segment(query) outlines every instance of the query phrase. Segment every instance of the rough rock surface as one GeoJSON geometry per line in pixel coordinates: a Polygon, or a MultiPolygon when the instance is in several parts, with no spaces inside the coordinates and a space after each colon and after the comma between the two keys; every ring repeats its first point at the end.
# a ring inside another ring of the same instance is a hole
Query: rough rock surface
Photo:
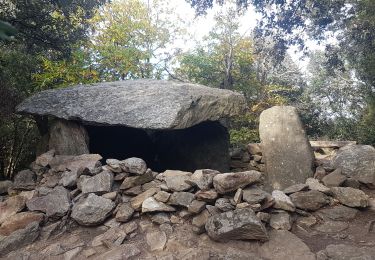
{"type": "Polygon", "coordinates": [[[49,131],[49,141],[48,148],[55,150],[56,154],[63,155],[76,155],[87,154],[89,153],[88,142],[88,136],[87,132],[84,127],[80,125],[75,122],[57,119],[52,125],[49,131]]]}
{"type": "Polygon", "coordinates": [[[25,206],[26,198],[20,195],[18,195],[9,198],[3,202],[0,202],[0,224],[7,220],[10,216],[14,215],[22,210],[25,206]]]}
{"type": "Polygon", "coordinates": [[[147,169],[147,167],[146,163],[143,159],[134,157],[126,159],[125,160],[120,162],[120,166],[123,171],[134,174],[141,175],[145,173],[147,169]]]}
{"type": "Polygon", "coordinates": [[[103,198],[92,193],[90,193],[87,198],[82,198],[73,206],[72,210],[71,217],[75,220],[81,225],[87,226],[96,225],[102,223],[111,213],[115,206],[115,203],[108,199],[103,198]]]}
{"type": "Polygon", "coordinates": [[[274,204],[273,207],[277,209],[282,209],[288,211],[295,211],[295,206],[287,195],[285,195],[282,191],[276,190],[275,189],[272,193],[272,196],[274,200],[274,204]]]}
{"type": "Polygon", "coordinates": [[[342,172],[345,176],[353,178],[363,183],[368,185],[375,186],[375,148],[371,146],[367,145],[349,145],[343,147],[339,149],[336,155],[332,160],[332,164],[333,168],[341,168],[342,172]]]}
{"type": "Polygon", "coordinates": [[[358,212],[358,210],[353,208],[348,207],[341,205],[337,205],[331,208],[327,208],[321,209],[316,212],[318,216],[325,220],[329,219],[335,221],[345,221],[354,219],[358,212]]]}
{"type": "Polygon", "coordinates": [[[262,245],[260,249],[260,255],[266,259],[275,260],[302,260],[300,259],[309,260],[315,260],[315,256],[310,250],[308,246],[300,239],[289,231],[281,230],[272,230],[270,233],[270,240],[262,245]]]}
{"type": "Polygon", "coordinates": [[[343,244],[339,244],[337,245],[329,245],[325,248],[327,249],[322,250],[317,253],[317,260],[354,260],[356,259],[361,260],[370,260],[375,259],[375,248],[363,247],[357,247],[349,245],[343,244]]]}
{"type": "Polygon", "coordinates": [[[264,241],[268,240],[267,232],[264,226],[261,222],[256,216],[253,210],[249,209],[237,209],[237,210],[225,212],[220,214],[215,215],[209,218],[205,226],[208,234],[213,240],[221,240],[236,239],[252,240],[254,239],[264,241]]]}
{"type": "Polygon", "coordinates": [[[369,199],[368,197],[363,191],[349,187],[332,187],[331,190],[336,198],[343,204],[350,207],[367,207],[369,203],[369,199]]]}
{"type": "Polygon", "coordinates": [[[244,96],[231,91],[206,87],[201,85],[160,80],[128,80],[126,81],[94,84],[89,86],[76,86],[67,88],[43,91],[27,99],[16,108],[18,113],[38,115],[49,115],[68,120],[77,120],[89,123],[112,125],[119,125],[147,129],[181,129],[190,127],[204,121],[214,121],[241,113],[246,105],[244,96]]]}
{"type": "Polygon", "coordinates": [[[282,190],[294,184],[301,183],[305,183],[306,179],[313,176],[312,166],[313,168],[314,156],[311,147],[297,112],[296,108],[289,106],[276,106],[262,112],[260,116],[259,132],[262,144],[263,157],[265,157],[267,173],[267,178],[270,186],[274,189],[282,190]]]}
{"type": "Polygon", "coordinates": [[[260,181],[263,174],[257,171],[252,170],[250,171],[232,173],[228,173],[218,174],[213,178],[213,183],[214,187],[218,193],[223,194],[233,191],[237,190],[238,188],[242,188],[250,184],[252,184],[260,181]]]}
{"type": "Polygon", "coordinates": [[[347,179],[341,172],[342,172],[340,167],[334,171],[330,173],[322,178],[322,182],[323,182],[325,186],[330,187],[338,187],[342,185],[347,179]]]}
{"type": "Polygon", "coordinates": [[[199,189],[204,190],[209,190],[211,187],[212,189],[214,175],[215,176],[220,173],[219,171],[207,169],[203,169],[201,170],[196,170],[193,174],[190,179],[191,182],[198,186],[199,189]]]}
{"type": "Polygon", "coordinates": [[[314,190],[310,190],[312,191],[303,192],[299,192],[291,194],[290,197],[291,200],[296,207],[305,210],[314,211],[320,208],[329,203],[329,199],[328,196],[321,192],[314,190]]]}
{"type": "Polygon", "coordinates": [[[142,206],[142,213],[149,212],[168,212],[175,211],[175,208],[165,204],[166,203],[156,201],[153,197],[150,197],[143,201],[142,206]]]}
{"type": "Polygon", "coordinates": [[[113,175],[111,172],[107,171],[103,171],[95,176],[83,179],[81,183],[80,184],[82,192],[83,193],[103,193],[110,192],[112,188],[113,180],[113,175]]]}
{"type": "Polygon", "coordinates": [[[70,171],[76,173],[86,173],[91,174],[91,172],[101,165],[99,161],[103,158],[98,154],[83,154],[78,156],[64,155],[56,155],[50,162],[50,166],[53,171],[58,172],[70,171]]]}
{"type": "Polygon", "coordinates": [[[15,175],[13,185],[13,189],[22,190],[31,190],[35,188],[36,175],[33,171],[29,170],[22,170],[15,175]]]}
{"type": "Polygon", "coordinates": [[[8,189],[12,187],[13,185],[12,181],[6,180],[4,181],[0,181],[0,195],[8,193],[8,189]]]}
{"type": "Polygon", "coordinates": [[[71,203],[70,202],[70,195],[68,191],[64,188],[60,186],[56,186],[51,192],[44,196],[34,198],[30,200],[26,203],[27,206],[30,211],[40,211],[46,213],[47,217],[56,218],[62,217],[69,211],[71,203]]]}
{"type": "Polygon", "coordinates": [[[192,185],[188,183],[192,174],[193,173],[175,170],[168,170],[161,174],[164,176],[164,179],[169,190],[174,191],[184,191],[190,189],[192,185]]]}

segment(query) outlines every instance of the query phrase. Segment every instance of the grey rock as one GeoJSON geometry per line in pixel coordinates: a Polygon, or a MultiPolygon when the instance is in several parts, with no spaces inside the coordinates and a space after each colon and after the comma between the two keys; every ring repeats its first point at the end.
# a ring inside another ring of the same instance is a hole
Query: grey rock
{"type": "Polygon", "coordinates": [[[203,201],[210,202],[215,201],[218,196],[218,194],[214,189],[210,189],[212,190],[204,191],[201,190],[195,193],[195,196],[197,200],[201,200],[203,201]]]}
{"type": "Polygon", "coordinates": [[[106,218],[110,215],[115,206],[115,203],[108,199],[103,198],[92,193],[90,193],[86,198],[82,197],[73,207],[72,210],[71,217],[81,225],[88,226],[100,224],[104,222],[106,218]]]}
{"type": "Polygon", "coordinates": [[[83,154],[78,156],[66,155],[56,155],[50,162],[50,166],[53,172],[61,172],[70,171],[78,174],[78,176],[81,174],[86,174],[90,175],[101,165],[100,160],[103,158],[98,154],[83,154]]]}
{"type": "Polygon", "coordinates": [[[36,158],[35,163],[39,166],[45,167],[49,165],[50,162],[53,158],[55,154],[55,150],[52,149],[47,152],[40,155],[36,158]]]}
{"type": "Polygon", "coordinates": [[[147,167],[146,163],[143,159],[134,157],[130,158],[129,158],[120,162],[120,166],[123,171],[134,174],[141,175],[145,173],[147,169],[147,167]]]}
{"type": "Polygon", "coordinates": [[[260,143],[251,143],[247,145],[247,149],[249,153],[249,154],[254,155],[261,155],[262,153],[262,148],[260,143]]]}
{"type": "Polygon", "coordinates": [[[150,249],[150,251],[159,251],[163,250],[165,246],[167,241],[167,237],[165,232],[161,231],[157,231],[155,232],[147,233],[146,236],[146,241],[150,249]]]}
{"type": "Polygon", "coordinates": [[[302,260],[300,259],[309,260],[315,260],[315,255],[303,241],[291,232],[284,230],[272,230],[269,234],[270,240],[262,245],[259,250],[260,256],[266,259],[275,260],[302,260]]]}
{"type": "Polygon", "coordinates": [[[107,166],[109,169],[111,171],[115,173],[121,173],[123,171],[120,165],[121,163],[122,162],[116,159],[107,159],[106,162],[107,166]]]}
{"type": "Polygon", "coordinates": [[[16,195],[8,198],[4,201],[0,203],[0,225],[10,217],[23,210],[25,206],[26,200],[26,198],[20,195],[16,195]]]}
{"type": "Polygon", "coordinates": [[[264,226],[261,222],[256,216],[253,210],[249,209],[238,209],[233,211],[229,211],[219,214],[210,217],[207,221],[205,227],[210,238],[214,240],[226,240],[231,239],[238,240],[253,240],[268,241],[268,235],[266,230],[264,226]]]}
{"type": "Polygon", "coordinates": [[[151,197],[155,194],[161,190],[158,188],[152,188],[138,195],[130,200],[132,208],[136,210],[140,210],[142,206],[143,201],[150,197],[151,197]]]}
{"type": "Polygon", "coordinates": [[[239,172],[229,173],[217,174],[213,179],[213,184],[216,191],[220,194],[224,194],[233,191],[237,190],[238,188],[242,188],[248,185],[256,183],[261,181],[262,173],[252,170],[251,171],[239,172]]]}
{"type": "Polygon", "coordinates": [[[366,247],[358,247],[350,245],[345,244],[341,244],[333,245],[327,245],[326,249],[322,250],[317,253],[317,260],[352,260],[357,259],[370,260],[375,259],[375,250],[374,248],[366,247]]]}
{"type": "Polygon", "coordinates": [[[291,217],[287,212],[277,212],[272,214],[271,215],[270,221],[270,225],[273,229],[280,230],[290,230],[292,226],[292,222],[291,217]]]}
{"type": "Polygon", "coordinates": [[[215,207],[216,207],[222,211],[229,211],[234,209],[235,207],[230,203],[229,199],[225,198],[221,198],[217,199],[215,203],[215,207]]]}
{"type": "Polygon", "coordinates": [[[40,211],[46,213],[47,217],[53,218],[54,219],[62,217],[67,214],[69,210],[71,205],[70,196],[69,192],[64,188],[60,186],[57,186],[50,192],[46,195],[41,197],[37,197],[30,200],[26,203],[27,207],[30,211],[40,211]]]}
{"type": "Polygon", "coordinates": [[[127,189],[144,184],[153,180],[154,179],[153,175],[151,171],[148,171],[142,175],[129,177],[126,177],[120,187],[120,189],[126,190],[127,189]]]}
{"type": "Polygon", "coordinates": [[[155,223],[161,225],[165,223],[170,223],[170,219],[167,213],[163,212],[159,212],[161,213],[157,213],[153,215],[152,215],[151,219],[153,223],[155,223]]]}
{"type": "Polygon", "coordinates": [[[187,192],[174,192],[171,196],[168,203],[172,205],[188,207],[194,199],[194,194],[187,192]]]}
{"type": "Polygon", "coordinates": [[[85,178],[80,184],[82,193],[94,193],[101,194],[112,191],[113,179],[113,174],[108,171],[104,171],[94,176],[89,178],[85,178]]]}
{"type": "Polygon", "coordinates": [[[206,207],[206,202],[197,200],[193,200],[189,206],[188,205],[188,210],[189,212],[197,214],[204,210],[206,207]]]}
{"type": "Polygon", "coordinates": [[[259,129],[260,138],[262,143],[262,153],[265,158],[268,183],[273,189],[282,190],[292,185],[299,183],[305,183],[306,179],[313,176],[313,170],[314,156],[296,108],[289,106],[276,106],[262,112],[260,116],[259,129]]]}
{"type": "Polygon", "coordinates": [[[29,224],[25,227],[17,230],[10,234],[5,236],[0,234],[0,256],[1,256],[12,251],[29,244],[34,242],[37,238],[39,235],[40,230],[38,221],[34,221],[29,224]]]}
{"type": "Polygon", "coordinates": [[[161,80],[129,80],[114,82],[93,84],[88,87],[86,85],[43,91],[27,99],[17,107],[17,113],[39,115],[50,115],[68,120],[75,119],[92,124],[119,125],[136,128],[151,129],[181,129],[190,127],[204,121],[216,121],[222,118],[241,114],[245,107],[245,99],[243,95],[227,90],[207,87],[195,84],[161,80]],[[71,98],[77,96],[81,98],[71,98]],[[102,107],[106,109],[97,109],[102,107]]]}
{"type": "Polygon", "coordinates": [[[336,155],[332,160],[332,165],[335,169],[340,168],[342,169],[342,174],[348,177],[354,178],[362,183],[372,186],[375,186],[375,148],[371,146],[367,145],[348,145],[340,148],[336,155]]]}
{"type": "Polygon", "coordinates": [[[347,221],[351,220],[355,218],[359,210],[341,205],[337,205],[333,207],[321,209],[316,212],[318,216],[325,220],[342,221],[347,221]]]}
{"type": "Polygon", "coordinates": [[[332,187],[331,190],[333,193],[335,198],[337,199],[343,204],[350,207],[367,207],[369,204],[369,198],[363,191],[356,189],[348,187],[332,187]]]}
{"type": "Polygon", "coordinates": [[[263,212],[257,212],[256,216],[257,216],[258,219],[265,223],[269,223],[271,216],[269,213],[263,212]]]}
{"type": "Polygon", "coordinates": [[[328,187],[338,187],[342,185],[347,179],[347,177],[340,173],[342,172],[340,168],[339,168],[322,178],[322,182],[328,187]]]}
{"type": "Polygon", "coordinates": [[[171,195],[170,193],[164,191],[160,191],[154,195],[154,198],[158,201],[166,203],[169,199],[171,195]]]}
{"type": "Polygon", "coordinates": [[[277,209],[282,209],[288,211],[294,212],[295,210],[295,205],[294,205],[289,197],[281,191],[277,190],[275,190],[272,192],[272,196],[274,200],[274,204],[273,207],[277,209]]]}
{"type": "Polygon", "coordinates": [[[243,195],[243,191],[240,187],[239,190],[238,188],[233,198],[234,203],[237,204],[241,203],[242,201],[243,195]]]}
{"type": "Polygon", "coordinates": [[[185,191],[191,188],[192,186],[189,182],[191,178],[192,173],[188,172],[181,171],[175,170],[168,170],[163,173],[162,174],[169,190],[174,191],[185,191]]]}
{"type": "Polygon", "coordinates": [[[6,180],[4,181],[0,181],[0,195],[8,193],[8,189],[12,187],[13,185],[12,181],[6,180]]]}
{"type": "Polygon", "coordinates": [[[290,186],[285,189],[284,190],[283,192],[288,195],[296,192],[303,191],[307,190],[308,189],[308,185],[304,183],[303,184],[299,183],[300,184],[295,184],[290,186]]]}
{"type": "Polygon", "coordinates": [[[175,208],[172,207],[162,202],[155,200],[156,199],[152,197],[148,197],[150,198],[145,199],[142,204],[142,213],[149,212],[170,212],[175,211],[175,208]]]}
{"type": "Polygon", "coordinates": [[[210,205],[206,205],[206,208],[210,214],[211,215],[216,215],[221,213],[221,211],[215,206],[210,205]]]}
{"type": "Polygon", "coordinates": [[[62,175],[60,180],[59,183],[65,187],[73,187],[77,185],[77,181],[78,177],[79,177],[77,172],[65,171],[62,175]]]}
{"type": "Polygon", "coordinates": [[[348,228],[349,226],[350,225],[346,222],[340,221],[334,221],[328,220],[314,227],[315,229],[316,230],[323,233],[338,233],[348,228]]]}
{"type": "Polygon", "coordinates": [[[88,135],[86,129],[81,125],[75,122],[57,119],[52,124],[49,130],[49,141],[48,145],[49,149],[55,149],[56,154],[63,155],[74,155],[89,154],[88,141],[88,135]]]}
{"type": "Polygon", "coordinates": [[[214,176],[215,176],[221,172],[217,172],[219,171],[208,169],[204,169],[200,170],[196,170],[191,177],[190,180],[193,183],[201,190],[208,190],[212,188],[213,184],[213,180],[214,176]]]}
{"type": "Polygon", "coordinates": [[[102,195],[103,198],[109,199],[113,201],[115,201],[117,197],[118,193],[117,191],[112,191],[114,192],[109,192],[102,195]]]}
{"type": "Polygon", "coordinates": [[[121,222],[126,222],[130,220],[134,213],[134,209],[131,207],[129,203],[123,203],[118,206],[117,212],[115,217],[116,221],[121,222]]]}
{"type": "Polygon", "coordinates": [[[243,190],[243,195],[242,197],[244,201],[249,203],[250,204],[255,204],[260,203],[264,201],[269,197],[271,196],[270,194],[257,187],[252,187],[243,190]]]}
{"type": "Polygon", "coordinates": [[[211,215],[208,210],[203,210],[203,211],[193,218],[192,221],[193,231],[198,234],[205,232],[205,226],[207,221],[211,215]]]}
{"type": "Polygon", "coordinates": [[[36,175],[33,171],[29,170],[23,170],[19,172],[14,176],[13,187],[13,189],[18,190],[31,190],[35,188],[36,182],[35,184],[36,179],[36,175]]]}
{"type": "Polygon", "coordinates": [[[317,210],[322,207],[328,204],[329,202],[329,197],[323,193],[315,190],[310,190],[312,191],[301,192],[297,192],[290,195],[290,198],[293,203],[296,207],[304,210],[313,211],[317,210]]]}
{"type": "Polygon", "coordinates": [[[326,194],[330,194],[330,188],[327,187],[320,183],[319,180],[312,178],[308,178],[306,181],[306,183],[308,186],[310,190],[314,190],[322,192],[326,194]]]}

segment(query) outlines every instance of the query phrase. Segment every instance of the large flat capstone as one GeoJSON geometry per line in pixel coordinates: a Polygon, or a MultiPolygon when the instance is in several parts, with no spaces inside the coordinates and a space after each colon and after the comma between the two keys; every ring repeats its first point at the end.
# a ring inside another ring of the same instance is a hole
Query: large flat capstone
{"type": "Polygon", "coordinates": [[[76,86],[61,89],[47,90],[39,93],[27,99],[17,107],[17,112],[23,114],[29,114],[43,116],[47,115],[68,120],[80,121],[87,124],[102,125],[113,125],[147,129],[184,129],[205,121],[216,121],[241,113],[245,107],[245,100],[243,95],[227,90],[206,87],[201,85],[162,80],[129,80],[125,81],[76,86]]]}

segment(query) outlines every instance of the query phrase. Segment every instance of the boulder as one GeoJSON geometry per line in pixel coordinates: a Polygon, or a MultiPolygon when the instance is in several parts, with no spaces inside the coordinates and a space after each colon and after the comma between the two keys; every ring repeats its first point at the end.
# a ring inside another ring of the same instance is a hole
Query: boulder
{"type": "Polygon", "coordinates": [[[8,189],[12,187],[13,185],[12,181],[6,180],[4,181],[0,181],[0,195],[5,194],[9,193],[8,192],[8,189]]]}
{"type": "Polygon", "coordinates": [[[103,158],[98,154],[83,154],[78,156],[66,155],[57,155],[50,161],[50,165],[51,169],[55,172],[62,172],[69,171],[74,173],[80,174],[92,174],[96,169],[101,166],[100,160],[103,158]]]}
{"type": "MultiPolygon", "coordinates": [[[[60,119],[56,119],[51,126],[49,130],[49,141],[48,145],[49,149],[55,150],[56,154],[63,155],[76,155],[87,154],[89,153],[88,142],[88,136],[87,132],[83,126],[75,122],[60,119]]],[[[44,107],[48,104],[43,104],[44,107]]]]}
{"type": "Polygon", "coordinates": [[[116,215],[115,217],[116,221],[121,222],[126,222],[130,220],[134,213],[134,209],[127,203],[123,203],[118,206],[116,215]]]}
{"type": "Polygon", "coordinates": [[[248,209],[238,209],[233,211],[229,211],[219,214],[211,216],[207,221],[205,227],[208,234],[210,238],[217,241],[224,240],[253,240],[268,241],[268,235],[266,230],[264,226],[261,222],[256,216],[253,210],[246,208],[248,209]]]}
{"type": "Polygon", "coordinates": [[[284,230],[272,230],[269,235],[270,240],[262,245],[259,251],[261,257],[265,259],[276,260],[298,260],[302,259],[307,260],[315,260],[315,256],[308,247],[302,240],[292,233],[288,231],[284,230]]]}
{"type": "Polygon", "coordinates": [[[351,220],[355,218],[359,210],[341,205],[337,205],[331,208],[327,208],[321,209],[316,212],[318,216],[325,220],[342,221],[346,221],[351,220]]]}
{"type": "Polygon", "coordinates": [[[254,204],[263,202],[264,201],[269,197],[271,196],[270,194],[257,187],[250,187],[252,188],[247,188],[243,190],[243,192],[242,199],[250,204],[254,204]]]}
{"type": "Polygon", "coordinates": [[[290,230],[292,226],[292,222],[291,217],[287,212],[277,212],[272,214],[271,215],[270,221],[270,225],[273,229],[280,230],[290,230]]]}
{"type": "Polygon", "coordinates": [[[174,192],[171,196],[168,203],[171,205],[188,207],[194,199],[194,194],[187,192],[174,192]]]}
{"type": "Polygon", "coordinates": [[[18,113],[44,116],[48,115],[67,120],[78,119],[83,122],[100,125],[115,125],[146,129],[181,129],[190,127],[204,121],[218,121],[219,119],[240,114],[244,110],[246,102],[243,95],[227,90],[207,87],[195,84],[161,80],[127,80],[123,81],[93,84],[88,87],[84,85],[43,91],[27,99],[16,108],[18,113]],[[81,98],[72,98],[77,96],[81,98]]]}
{"type": "Polygon", "coordinates": [[[36,165],[44,167],[47,167],[55,155],[55,150],[52,149],[47,152],[44,153],[38,156],[35,161],[36,165]]]}
{"type": "Polygon", "coordinates": [[[280,209],[293,212],[294,210],[295,212],[295,206],[292,202],[290,198],[281,191],[277,190],[274,190],[272,193],[272,198],[274,199],[274,203],[273,207],[277,209],[280,209]]]}
{"type": "Polygon", "coordinates": [[[148,171],[142,175],[134,176],[130,177],[126,177],[120,187],[120,189],[126,190],[127,189],[144,184],[153,180],[154,178],[152,171],[148,171]]]}
{"type": "Polygon", "coordinates": [[[303,210],[314,211],[328,204],[329,202],[329,197],[323,193],[315,190],[310,190],[312,191],[301,192],[297,192],[290,195],[290,198],[293,203],[296,207],[301,209],[303,210]]]}
{"type": "Polygon", "coordinates": [[[62,217],[67,214],[69,210],[71,205],[69,192],[64,188],[60,186],[56,186],[51,192],[44,196],[34,198],[30,200],[26,203],[27,206],[30,211],[40,211],[46,213],[47,217],[52,218],[58,218],[62,217]]]}
{"type": "Polygon", "coordinates": [[[220,194],[224,194],[232,191],[236,191],[238,188],[242,188],[248,185],[256,183],[260,181],[262,177],[262,173],[252,170],[251,171],[239,172],[228,173],[218,174],[213,178],[213,185],[216,191],[220,194]]]}
{"type": "Polygon", "coordinates": [[[350,207],[367,207],[369,204],[369,198],[363,191],[349,187],[332,187],[331,190],[333,193],[335,198],[337,199],[343,204],[350,207]]]}
{"type": "Polygon", "coordinates": [[[17,219],[9,219],[8,221],[9,225],[12,225],[12,231],[9,235],[4,229],[4,234],[0,234],[0,256],[1,256],[11,251],[16,250],[35,241],[39,235],[40,230],[39,223],[41,221],[39,217],[31,217],[23,215],[22,217],[16,216],[17,219]]]}
{"type": "Polygon", "coordinates": [[[24,209],[26,201],[26,198],[20,195],[16,195],[18,196],[14,196],[10,197],[3,202],[0,202],[0,224],[7,220],[8,218],[24,209]]]}
{"type": "Polygon", "coordinates": [[[105,220],[111,213],[115,206],[115,203],[110,200],[96,195],[91,192],[87,197],[83,197],[73,206],[72,210],[71,217],[81,225],[88,226],[97,225],[103,223],[105,220]]]}
{"type": "Polygon", "coordinates": [[[265,158],[268,184],[274,189],[282,190],[292,185],[299,183],[305,183],[306,179],[313,176],[313,171],[314,155],[300,119],[296,108],[289,106],[276,106],[262,112],[260,116],[259,131],[260,137],[262,144],[262,153],[265,158]]]}
{"type": "Polygon", "coordinates": [[[23,170],[19,172],[14,176],[13,187],[13,189],[18,190],[33,190],[35,187],[36,175],[33,171],[29,170],[23,170]]]}
{"type": "Polygon", "coordinates": [[[153,196],[155,194],[161,190],[158,188],[152,188],[138,195],[130,200],[132,208],[136,210],[140,210],[143,202],[148,198],[153,196]]]}
{"type": "Polygon", "coordinates": [[[159,202],[152,197],[150,197],[143,201],[142,206],[142,213],[149,212],[170,212],[175,211],[175,208],[172,207],[162,202],[159,202]]]}
{"type": "Polygon", "coordinates": [[[111,192],[113,183],[113,176],[112,172],[108,171],[104,171],[94,176],[83,179],[80,183],[80,188],[83,194],[84,193],[93,193],[102,194],[107,192],[111,192]]]}
{"type": "Polygon", "coordinates": [[[201,190],[209,190],[213,185],[213,177],[220,173],[219,171],[207,169],[203,169],[201,170],[196,170],[191,177],[190,180],[193,183],[201,190]]]}
{"type": "Polygon", "coordinates": [[[332,172],[322,178],[322,182],[323,182],[325,186],[330,187],[338,187],[342,185],[347,179],[346,176],[341,173],[342,172],[341,168],[339,168],[332,172]]]}
{"type": "Polygon", "coordinates": [[[123,171],[134,174],[141,175],[145,173],[147,169],[147,167],[146,163],[143,159],[139,158],[131,157],[133,158],[129,158],[120,162],[120,166],[123,171]]]}
{"type": "Polygon", "coordinates": [[[174,191],[185,191],[191,188],[192,186],[189,182],[192,174],[193,173],[175,170],[168,170],[163,173],[162,174],[169,190],[174,191]]]}
{"type": "Polygon", "coordinates": [[[342,168],[342,174],[348,177],[353,178],[359,181],[372,187],[375,187],[375,148],[371,146],[367,145],[350,145],[342,147],[338,150],[337,154],[333,157],[332,162],[332,167],[336,169],[338,168],[342,168]]]}

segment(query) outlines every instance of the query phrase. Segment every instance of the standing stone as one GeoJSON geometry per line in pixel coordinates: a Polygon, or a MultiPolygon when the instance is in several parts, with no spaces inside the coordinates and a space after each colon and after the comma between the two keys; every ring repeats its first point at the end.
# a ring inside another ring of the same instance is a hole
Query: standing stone
{"type": "Polygon", "coordinates": [[[96,195],[91,192],[86,198],[82,198],[73,206],[72,210],[71,217],[75,220],[81,225],[87,226],[96,225],[104,222],[104,221],[111,213],[115,206],[115,203],[110,200],[96,195]]]}
{"type": "Polygon", "coordinates": [[[262,143],[262,151],[265,158],[268,183],[273,189],[282,190],[292,185],[299,183],[305,183],[306,179],[313,176],[313,169],[314,156],[296,108],[289,106],[276,106],[262,112],[260,119],[259,132],[262,143]]]}
{"type": "Polygon", "coordinates": [[[89,153],[88,144],[88,136],[87,132],[83,126],[79,124],[72,121],[68,121],[60,119],[57,119],[53,124],[50,129],[49,145],[49,149],[55,149],[56,154],[63,155],[76,155],[87,154],[89,153]]]}
{"type": "Polygon", "coordinates": [[[366,184],[372,187],[375,187],[375,148],[371,146],[367,145],[348,145],[340,148],[336,155],[332,160],[332,164],[333,168],[341,168],[344,175],[348,177],[353,178],[357,180],[362,183],[366,184]]]}
{"type": "Polygon", "coordinates": [[[253,240],[268,241],[268,235],[266,229],[259,219],[256,216],[253,210],[246,208],[248,209],[238,209],[233,211],[229,211],[219,214],[210,217],[206,223],[205,227],[210,238],[214,240],[226,240],[230,239],[239,240],[253,240]]]}

